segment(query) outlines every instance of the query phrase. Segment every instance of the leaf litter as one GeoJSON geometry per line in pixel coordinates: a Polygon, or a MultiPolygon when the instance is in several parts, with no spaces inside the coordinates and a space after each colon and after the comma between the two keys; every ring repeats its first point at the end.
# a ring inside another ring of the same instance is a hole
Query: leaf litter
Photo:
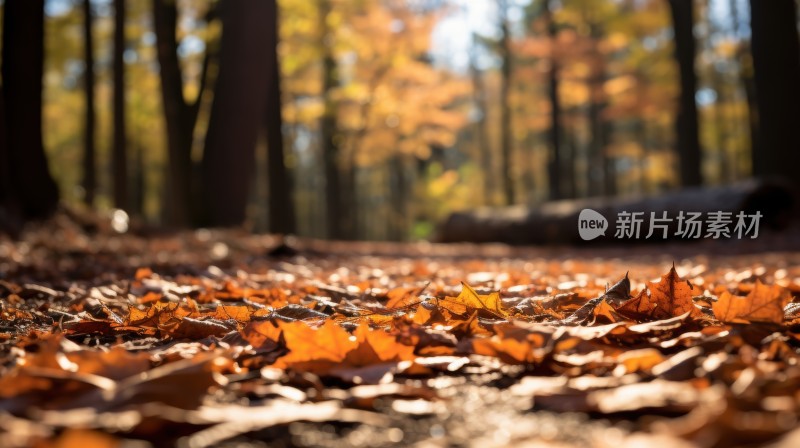
{"type": "Polygon", "coordinates": [[[218,446],[225,443],[279,446],[446,446],[506,446],[526,443],[565,446],[690,446],[711,447],[755,445],[795,446],[800,408],[799,319],[800,257],[796,254],[658,259],[646,255],[599,259],[542,252],[496,254],[502,249],[442,246],[392,246],[308,243],[286,256],[271,256],[269,248],[286,242],[273,238],[207,231],[166,237],[109,236],[73,237],[56,246],[45,234],[33,232],[20,242],[0,242],[0,429],[4,446],[113,446],[218,446]],[[232,248],[222,260],[207,249],[218,243],[232,248]]]}

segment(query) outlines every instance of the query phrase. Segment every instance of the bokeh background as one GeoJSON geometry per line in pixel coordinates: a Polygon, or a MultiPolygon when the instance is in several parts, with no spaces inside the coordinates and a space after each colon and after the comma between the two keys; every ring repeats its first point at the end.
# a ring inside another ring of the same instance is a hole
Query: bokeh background
{"type": "Polygon", "coordinates": [[[120,209],[143,222],[170,227],[245,225],[255,231],[289,232],[304,236],[340,239],[405,240],[428,238],[449,212],[485,206],[524,205],[534,208],[546,201],[597,196],[654,195],[683,186],[727,184],[755,176],[791,176],[799,161],[800,79],[797,5],[794,0],[224,0],[4,0],[3,8],[2,196],[5,220],[36,218],[49,212],[54,200],[102,211],[120,209]]]}

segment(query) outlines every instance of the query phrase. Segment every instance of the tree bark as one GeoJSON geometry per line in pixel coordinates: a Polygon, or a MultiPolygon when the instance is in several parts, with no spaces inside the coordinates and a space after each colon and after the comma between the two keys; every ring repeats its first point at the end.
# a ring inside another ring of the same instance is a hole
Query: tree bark
{"type": "Polygon", "coordinates": [[[794,181],[796,187],[800,187],[800,178],[797,174],[797,168],[800,164],[800,132],[798,128],[800,113],[800,49],[796,24],[797,12],[794,0],[773,0],[767,1],[751,0],[752,53],[753,57],[759,130],[759,139],[758,150],[753,152],[753,162],[754,174],[760,176],[783,176],[794,181]]]}
{"type": "Polygon", "coordinates": [[[506,205],[510,205],[516,202],[513,177],[511,167],[513,139],[511,122],[512,118],[510,103],[512,75],[512,56],[509,25],[507,15],[507,1],[502,1],[498,3],[501,10],[500,26],[501,36],[499,45],[502,59],[501,67],[500,122],[501,176],[503,188],[503,198],[506,205]]]}
{"type": "Polygon", "coordinates": [[[57,186],[49,171],[42,137],[42,84],[44,53],[44,0],[6,0],[4,7],[2,37],[2,75],[5,108],[14,113],[7,113],[5,119],[7,138],[7,165],[9,169],[10,181],[14,186],[14,196],[24,219],[37,219],[49,216],[57,208],[59,195],[57,186]]]}
{"type": "Polygon", "coordinates": [[[268,62],[268,83],[266,99],[266,119],[269,201],[269,231],[277,233],[287,234],[296,232],[294,205],[292,199],[293,186],[291,177],[287,171],[284,155],[283,123],[281,112],[281,92],[280,65],[277,50],[279,40],[278,25],[278,10],[276,0],[266,0],[268,8],[267,15],[269,22],[266,26],[268,34],[268,62]]]}
{"type": "Polygon", "coordinates": [[[222,9],[223,33],[221,42],[219,75],[216,83],[206,139],[202,175],[203,196],[208,205],[207,224],[214,226],[237,226],[243,224],[246,217],[247,199],[250,190],[255,158],[255,148],[260,130],[264,123],[267,87],[271,73],[269,65],[269,27],[277,22],[270,15],[271,9],[264,0],[223,0],[222,9]]]}
{"type": "Polygon", "coordinates": [[[124,63],[125,39],[125,0],[114,0],[115,24],[113,39],[113,133],[112,165],[113,169],[113,189],[114,207],[121,209],[128,210],[130,207],[128,189],[128,166],[126,144],[125,96],[125,70],[124,63]]]}
{"type": "Polygon", "coordinates": [[[695,69],[695,61],[696,43],[693,33],[694,19],[693,0],[669,0],[673,23],[675,40],[675,56],[679,67],[681,91],[676,121],[677,139],[677,152],[679,161],[682,186],[695,186],[702,184],[701,164],[702,160],[699,136],[697,108],[695,98],[697,80],[695,69]]]}
{"type": "Polygon", "coordinates": [[[470,74],[473,90],[473,100],[480,113],[480,118],[473,124],[473,133],[475,136],[475,142],[478,147],[478,153],[482,167],[483,185],[483,201],[484,205],[493,205],[496,187],[495,178],[493,167],[492,153],[488,139],[487,121],[486,117],[488,109],[487,104],[486,91],[480,70],[477,66],[476,53],[477,39],[475,33],[473,33],[472,40],[472,47],[470,50],[470,74]]]}
{"type": "MultiPolygon", "coordinates": [[[[745,93],[747,104],[747,115],[751,154],[755,154],[760,151],[759,146],[760,142],[755,84],[753,73],[753,65],[749,39],[743,38],[739,31],[741,27],[741,22],[737,0],[730,0],[730,6],[735,36],[739,42],[736,51],[736,56],[739,66],[739,79],[745,93]]],[[[741,174],[737,170],[736,174],[741,174]]]]}
{"type": "Polygon", "coordinates": [[[323,52],[322,59],[322,78],[323,83],[321,95],[325,104],[320,124],[320,131],[321,147],[323,155],[324,174],[326,181],[325,191],[326,207],[326,214],[328,226],[328,237],[334,239],[344,239],[345,235],[342,215],[346,213],[341,191],[340,167],[341,161],[339,142],[337,135],[337,105],[332,96],[332,92],[338,85],[337,65],[334,57],[332,45],[332,31],[326,22],[331,10],[330,0],[320,0],[319,12],[320,16],[321,42],[323,52]]]}
{"type": "Polygon", "coordinates": [[[164,218],[168,224],[179,227],[186,227],[192,222],[191,209],[191,178],[192,166],[191,157],[192,135],[196,118],[196,114],[186,102],[183,93],[183,81],[177,51],[176,27],[178,14],[176,0],[153,0],[153,14],[154,28],[157,39],[157,56],[160,68],[161,92],[166,124],[168,149],[168,166],[166,196],[166,204],[164,208],[164,218]]]}
{"type": "MultiPolygon", "coordinates": [[[[557,55],[557,43],[558,31],[552,13],[551,0],[543,0],[543,15],[546,23],[550,47],[550,66],[547,74],[548,82],[548,96],[551,104],[550,119],[550,127],[548,131],[550,146],[548,165],[549,189],[549,196],[551,200],[557,200],[565,197],[562,181],[562,171],[565,171],[566,177],[571,183],[573,176],[571,172],[574,168],[573,164],[569,163],[565,170],[562,159],[561,128],[561,104],[559,94],[559,68],[560,62],[557,55]]],[[[574,194],[574,189],[570,188],[574,194]]]]}
{"type": "Polygon", "coordinates": [[[605,152],[609,138],[610,128],[602,117],[602,113],[606,106],[603,87],[607,77],[607,69],[604,57],[599,48],[599,41],[602,37],[599,23],[591,22],[589,26],[590,30],[590,39],[592,40],[591,67],[590,77],[588,81],[590,94],[588,112],[588,119],[591,132],[588,161],[589,165],[589,196],[613,196],[616,192],[616,178],[613,168],[613,162],[605,152]]]}
{"type": "MultiPolygon", "coordinates": [[[[714,151],[719,159],[719,177],[718,182],[722,183],[734,181],[734,158],[728,148],[728,124],[730,118],[726,112],[726,107],[729,103],[726,88],[726,79],[725,72],[718,70],[713,62],[708,66],[710,83],[716,94],[716,99],[713,106],[713,117],[715,130],[714,141],[715,146],[714,151]]],[[[712,0],[707,0],[704,5],[705,13],[705,19],[708,24],[708,30],[704,38],[708,46],[713,47],[713,38],[721,32],[709,10],[714,6],[712,0]]]]}
{"type": "Polygon", "coordinates": [[[390,186],[389,193],[390,211],[387,223],[387,234],[389,239],[395,241],[402,241],[407,240],[409,228],[408,197],[408,179],[404,155],[398,154],[391,157],[388,162],[390,186]]]}
{"type": "Polygon", "coordinates": [[[5,233],[16,237],[21,229],[21,218],[19,209],[14,192],[14,186],[11,180],[9,162],[9,158],[5,120],[5,112],[3,92],[2,86],[0,88],[0,233],[5,233]]]}
{"type": "Polygon", "coordinates": [[[90,0],[84,0],[82,4],[83,8],[84,66],[84,85],[85,99],[84,136],[83,171],[82,186],[84,191],[83,202],[91,208],[94,202],[96,191],[96,166],[95,133],[96,121],[94,92],[95,80],[93,48],[94,44],[92,25],[93,21],[90,0]]]}

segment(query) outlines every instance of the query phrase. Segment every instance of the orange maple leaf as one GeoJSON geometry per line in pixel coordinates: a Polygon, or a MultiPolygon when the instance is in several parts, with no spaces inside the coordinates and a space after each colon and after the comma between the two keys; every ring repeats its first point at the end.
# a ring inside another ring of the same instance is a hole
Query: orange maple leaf
{"type": "Polygon", "coordinates": [[[470,286],[462,281],[462,292],[456,297],[446,297],[439,301],[440,306],[455,314],[462,315],[468,315],[472,310],[483,311],[494,317],[506,318],[508,314],[502,307],[502,301],[499,292],[493,292],[487,295],[480,295],[470,286]]]}
{"type": "Polygon", "coordinates": [[[712,307],[714,314],[722,322],[735,322],[750,321],[782,323],[784,319],[784,307],[793,300],[789,290],[777,285],[767,286],[757,280],[753,288],[746,297],[735,296],[726,291],[722,293],[712,307]]]}
{"type": "Polygon", "coordinates": [[[543,347],[550,339],[550,335],[544,332],[532,331],[507,323],[495,326],[495,335],[488,338],[474,338],[471,342],[471,349],[474,354],[497,357],[502,361],[509,364],[529,364],[541,361],[541,354],[536,350],[543,347]]]}
{"type": "Polygon", "coordinates": [[[695,306],[692,299],[694,287],[687,281],[681,280],[674,267],[656,283],[647,282],[647,287],[635,297],[621,304],[616,311],[624,315],[637,318],[664,319],[679,316],[688,312],[690,317],[698,317],[702,315],[701,311],[695,306]]]}
{"type": "Polygon", "coordinates": [[[277,360],[274,366],[278,368],[289,368],[321,374],[329,373],[335,369],[348,368],[355,368],[385,363],[393,363],[414,359],[414,347],[400,344],[395,337],[381,330],[371,330],[366,326],[359,326],[352,336],[335,322],[329,321],[315,329],[302,322],[283,322],[279,323],[289,353],[277,360]]]}

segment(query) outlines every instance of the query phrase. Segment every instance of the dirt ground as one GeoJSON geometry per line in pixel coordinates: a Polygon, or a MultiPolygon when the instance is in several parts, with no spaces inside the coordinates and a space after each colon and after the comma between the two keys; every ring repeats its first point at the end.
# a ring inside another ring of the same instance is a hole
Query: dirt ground
{"type": "Polygon", "coordinates": [[[800,368],[797,364],[800,335],[795,304],[800,293],[800,236],[794,231],[764,234],[759,240],[627,247],[515,248],[500,246],[325,242],[207,230],[170,234],[116,234],[102,222],[88,225],[63,216],[28,231],[18,240],[0,241],[0,446],[26,446],[495,446],[658,447],[800,446],[800,368]],[[741,300],[765,299],[762,308],[734,312],[719,303],[741,300]]]}

